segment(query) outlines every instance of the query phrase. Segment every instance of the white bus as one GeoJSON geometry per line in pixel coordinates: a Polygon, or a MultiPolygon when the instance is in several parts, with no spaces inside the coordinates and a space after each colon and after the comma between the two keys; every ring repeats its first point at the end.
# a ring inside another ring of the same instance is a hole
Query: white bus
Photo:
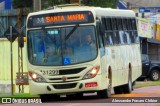
{"type": "Polygon", "coordinates": [[[97,92],[97,95],[103,98],[110,97],[112,87],[114,90],[115,94],[127,93],[131,93],[134,81],[141,75],[141,64],[140,47],[137,30],[135,17],[135,13],[130,10],[122,10],[106,8],[94,7],[87,7],[77,6],[75,7],[64,7],[47,10],[31,13],[28,15],[27,22],[27,42],[28,62],[30,93],[40,95],[42,100],[47,100],[51,96],[66,96],[70,95],[78,97],[82,97],[84,92],[85,93],[97,92]]]}

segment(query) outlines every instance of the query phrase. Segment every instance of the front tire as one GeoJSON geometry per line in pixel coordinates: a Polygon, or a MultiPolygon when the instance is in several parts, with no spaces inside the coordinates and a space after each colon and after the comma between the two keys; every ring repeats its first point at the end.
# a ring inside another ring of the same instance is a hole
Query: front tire
{"type": "Polygon", "coordinates": [[[157,70],[155,69],[151,71],[150,78],[152,81],[156,81],[160,79],[160,72],[157,70]]]}
{"type": "Polygon", "coordinates": [[[123,92],[126,93],[131,93],[133,89],[132,80],[131,81],[131,76],[129,76],[128,84],[124,85],[123,88],[123,92]]]}
{"type": "Polygon", "coordinates": [[[107,98],[111,97],[111,93],[112,85],[112,79],[110,75],[109,80],[108,88],[97,92],[97,95],[101,98],[107,98]]]}

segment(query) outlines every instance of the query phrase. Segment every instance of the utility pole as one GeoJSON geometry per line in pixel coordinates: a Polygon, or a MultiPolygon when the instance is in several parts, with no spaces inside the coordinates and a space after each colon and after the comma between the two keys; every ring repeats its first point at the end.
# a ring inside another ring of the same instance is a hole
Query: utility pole
{"type": "Polygon", "coordinates": [[[34,11],[40,11],[41,9],[41,0],[33,0],[33,7],[34,11]]]}
{"type": "Polygon", "coordinates": [[[13,57],[12,44],[13,43],[12,40],[12,26],[10,26],[10,41],[11,39],[10,44],[11,58],[11,94],[12,96],[14,92],[13,87],[13,57]]]}

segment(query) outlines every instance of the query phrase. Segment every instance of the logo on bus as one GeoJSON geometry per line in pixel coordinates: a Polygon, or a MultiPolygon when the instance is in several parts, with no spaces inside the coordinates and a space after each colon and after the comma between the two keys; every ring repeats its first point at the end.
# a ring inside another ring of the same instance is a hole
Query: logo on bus
{"type": "Polygon", "coordinates": [[[65,77],[64,75],[61,79],[64,81],[68,80],[67,79],[66,75],[65,77]]]}
{"type": "Polygon", "coordinates": [[[42,23],[46,23],[44,17],[40,17],[42,18],[37,18],[36,23],[38,24],[42,23]]]}

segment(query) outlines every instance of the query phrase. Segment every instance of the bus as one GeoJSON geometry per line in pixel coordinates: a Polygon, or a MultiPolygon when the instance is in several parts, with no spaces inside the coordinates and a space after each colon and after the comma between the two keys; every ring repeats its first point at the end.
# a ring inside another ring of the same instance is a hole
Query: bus
{"type": "Polygon", "coordinates": [[[123,10],[107,8],[96,7],[78,6],[67,6],[65,7],[59,7],[52,9],[39,11],[39,12],[30,13],[27,18],[27,23],[26,27],[27,35],[27,53],[29,76],[30,93],[34,95],[36,94],[40,95],[40,98],[44,101],[52,97],[59,97],[65,96],[82,97],[84,93],[89,93],[96,92],[98,97],[105,98],[111,97],[111,91],[113,87],[115,94],[131,93],[133,89],[133,85],[136,80],[142,74],[141,67],[141,60],[140,45],[137,30],[135,13],[131,10],[123,10]]]}

